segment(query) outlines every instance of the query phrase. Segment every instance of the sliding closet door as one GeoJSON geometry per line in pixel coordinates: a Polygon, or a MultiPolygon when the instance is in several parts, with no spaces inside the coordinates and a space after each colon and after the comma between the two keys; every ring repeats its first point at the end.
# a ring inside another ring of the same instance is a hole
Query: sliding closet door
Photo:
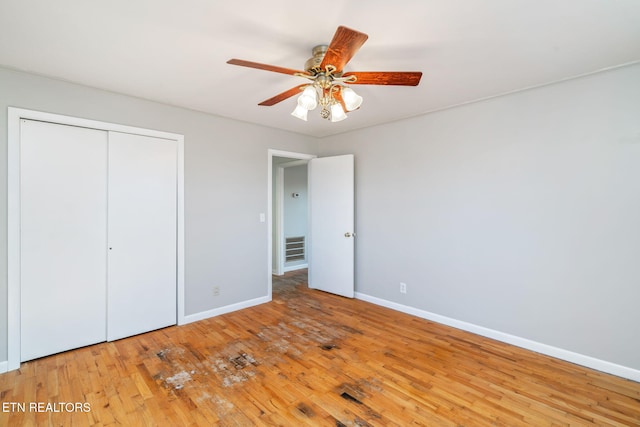
{"type": "Polygon", "coordinates": [[[106,272],[107,190],[107,133],[103,131],[27,120],[22,120],[20,129],[21,231],[20,239],[21,313],[20,328],[21,362],[106,340],[106,272]]]}
{"type": "Polygon", "coordinates": [[[115,132],[109,132],[109,142],[108,259],[108,315],[107,340],[113,340],[176,324],[177,190],[177,141],[115,132]]]}

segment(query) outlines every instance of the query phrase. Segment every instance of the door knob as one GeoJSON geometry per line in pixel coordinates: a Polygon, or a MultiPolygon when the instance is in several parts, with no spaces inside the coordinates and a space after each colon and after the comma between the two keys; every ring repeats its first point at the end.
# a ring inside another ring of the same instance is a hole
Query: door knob
{"type": "Polygon", "coordinates": [[[347,232],[343,235],[346,237],[354,237],[357,235],[354,233],[347,232]]]}

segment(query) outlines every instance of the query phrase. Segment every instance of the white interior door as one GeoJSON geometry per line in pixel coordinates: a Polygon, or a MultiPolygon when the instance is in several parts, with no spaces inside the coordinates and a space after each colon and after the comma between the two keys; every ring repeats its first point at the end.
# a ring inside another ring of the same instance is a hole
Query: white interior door
{"type": "Polygon", "coordinates": [[[21,284],[20,333],[20,360],[25,361],[51,354],[104,341],[106,337],[106,263],[107,203],[107,132],[97,130],[21,119],[20,130],[20,192],[21,196],[20,269],[21,284]]]}
{"type": "Polygon", "coordinates": [[[177,194],[177,141],[109,131],[109,172],[108,247],[108,315],[107,340],[113,340],[176,324],[177,194]]]}
{"type": "Polygon", "coordinates": [[[310,159],[308,170],[309,178],[309,232],[310,236],[309,249],[309,287],[352,298],[354,293],[354,155],[343,155],[341,156],[310,159]]]}

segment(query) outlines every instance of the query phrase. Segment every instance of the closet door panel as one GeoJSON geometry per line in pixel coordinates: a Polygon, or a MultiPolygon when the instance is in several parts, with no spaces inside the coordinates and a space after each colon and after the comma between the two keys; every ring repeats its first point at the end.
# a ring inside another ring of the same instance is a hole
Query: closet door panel
{"type": "Polygon", "coordinates": [[[21,235],[20,239],[21,313],[20,327],[21,361],[28,360],[106,340],[107,174],[107,132],[77,127],[27,120],[21,120],[21,162],[20,166],[21,194],[21,235]]]}
{"type": "Polygon", "coordinates": [[[113,340],[176,324],[176,307],[177,179],[177,142],[171,140],[113,132],[109,132],[109,143],[108,256],[108,291],[107,340],[113,340]]]}

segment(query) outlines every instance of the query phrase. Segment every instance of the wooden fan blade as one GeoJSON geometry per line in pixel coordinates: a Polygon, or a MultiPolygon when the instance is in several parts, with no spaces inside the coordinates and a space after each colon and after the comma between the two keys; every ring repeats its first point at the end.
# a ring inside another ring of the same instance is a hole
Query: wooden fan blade
{"type": "Polygon", "coordinates": [[[330,65],[335,67],[338,72],[342,71],[345,66],[368,38],[368,35],[348,28],[343,26],[339,26],[336,31],[320,66],[320,68],[324,70],[326,66],[330,65]]]}
{"type": "Polygon", "coordinates": [[[304,71],[275,66],[271,65],[242,60],[233,58],[226,62],[229,64],[241,66],[275,72],[291,75],[298,73],[309,75],[308,73],[304,71]]]}
{"type": "Polygon", "coordinates": [[[272,106],[295,95],[300,93],[300,91],[309,84],[303,84],[298,86],[297,86],[279,94],[258,104],[258,105],[263,106],[272,106]]]}
{"type": "Polygon", "coordinates": [[[348,84],[385,85],[393,85],[416,86],[419,84],[422,74],[422,72],[351,72],[343,74],[343,77],[356,76],[357,80],[348,84]]]}

